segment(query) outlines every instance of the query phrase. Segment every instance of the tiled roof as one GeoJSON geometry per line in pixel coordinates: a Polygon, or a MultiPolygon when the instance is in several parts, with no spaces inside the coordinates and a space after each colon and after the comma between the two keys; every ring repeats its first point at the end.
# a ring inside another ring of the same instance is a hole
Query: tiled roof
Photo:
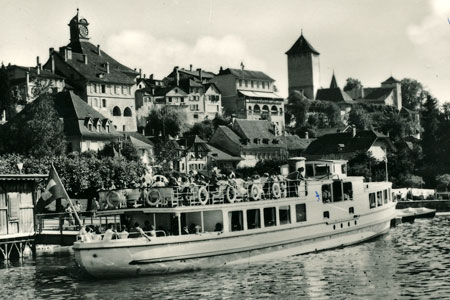
{"type": "Polygon", "coordinates": [[[304,150],[316,139],[308,139],[300,138],[299,136],[295,135],[285,135],[287,136],[282,136],[280,137],[286,145],[288,150],[304,150]]]}
{"type": "Polygon", "coordinates": [[[356,133],[355,137],[353,137],[351,132],[341,133],[327,134],[313,141],[304,152],[306,156],[311,155],[317,156],[319,155],[325,157],[328,155],[337,155],[345,159],[351,158],[353,156],[357,153],[362,151],[366,153],[377,139],[382,139],[393,149],[395,149],[389,138],[372,130],[364,130],[356,133]]]}
{"type": "Polygon", "coordinates": [[[297,41],[294,44],[286,53],[288,55],[302,53],[313,53],[317,55],[321,54],[311,46],[313,45],[311,45],[304,37],[302,33],[301,35],[297,41]]]}
{"type": "Polygon", "coordinates": [[[150,148],[154,147],[154,143],[143,135],[137,132],[130,132],[126,131],[128,132],[123,132],[124,137],[129,137],[132,143],[139,148],[139,147],[143,147],[147,148],[150,147],[150,148]]]}
{"type": "Polygon", "coordinates": [[[354,102],[352,98],[345,92],[343,91],[339,88],[329,88],[325,89],[321,89],[317,90],[316,100],[322,100],[335,102],[339,103],[340,102],[344,102],[349,104],[353,104],[354,102]]]}
{"type": "Polygon", "coordinates": [[[263,120],[254,120],[240,119],[236,119],[233,125],[237,128],[239,128],[244,135],[243,137],[248,139],[261,138],[259,139],[267,138],[272,139],[277,138],[272,132],[272,125],[269,121],[263,120]]]}
{"type": "Polygon", "coordinates": [[[86,125],[87,118],[91,118],[93,120],[99,120],[103,123],[108,120],[108,119],[91,107],[79,97],[70,91],[68,92],[62,92],[55,95],[54,102],[55,108],[60,117],[64,119],[64,130],[67,136],[80,136],[101,139],[112,139],[119,138],[121,135],[117,132],[112,123],[110,126],[110,132],[102,131],[90,131],[86,125]]]}
{"type": "Polygon", "coordinates": [[[364,88],[364,99],[373,100],[383,100],[387,98],[392,92],[395,89],[393,88],[364,88]]]}
{"type": "Polygon", "coordinates": [[[219,73],[219,75],[222,75],[231,74],[239,78],[239,79],[243,79],[252,80],[252,79],[261,80],[274,81],[274,80],[263,72],[259,71],[244,70],[240,69],[235,69],[227,68],[219,73]]]}
{"type": "Polygon", "coordinates": [[[15,65],[7,66],[7,70],[16,68],[19,69],[24,72],[24,74],[23,78],[25,78],[25,72],[29,72],[30,78],[30,79],[38,77],[56,79],[60,80],[64,80],[64,77],[61,76],[51,72],[51,71],[45,69],[41,69],[40,74],[37,74],[37,68],[35,67],[27,67],[15,65]]]}
{"type": "MultiPolygon", "coordinates": [[[[198,70],[189,70],[182,68],[181,68],[177,70],[188,75],[189,75],[197,77],[200,77],[200,71],[198,70]]],[[[211,72],[202,70],[202,78],[207,78],[211,79],[215,77],[215,74],[211,72]]]]}
{"type": "Polygon", "coordinates": [[[391,83],[400,83],[400,81],[396,79],[392,76],[391,75],[388,79],[383,82],[382,83],[382,84],[391,83]]]}
{"type": "MultiPolygon", "coordinates": [[[[68,44],[72,49],[72,59],[70,59],[65,62],[85,78],[90,81],[110,83],[125,84],[130,85],[134,84],[134,78],[138,73],[131,69],[119,63],[102,50],[100,48],[101,56],[99,54],[96,46],[86,41],[76,42],[68,44]],[[87,56],[87,64],[84,63],[83,54],[87,56]],[[110,71],[108,74],[107,71],[106,64],[108,61],[110,71]],[[99,74],[103,74],[101,78],[99,74]]],[[[64,53],[54,52],[61,60],[64,61],[64,53]]],[[[48,67],[49,62],[47,62],[46,67],[47,69],[48,67]]]]}
{"type": "Polygon", "coordinates": [[[234,156],[223,151],[209,144],[207,144],[208,149],[210,150],[208,154],[208,158],[209,156],[212,160],[219,161],[240,161],[244,159],[238,156],[234,156]]]}
{"type": "Polygon", "coordinates": [[[320,137],[321,136],[328,134],[335,133],[340,133],[346,131],[348,131],[350,126],[342,126],[342,127],[324,128],[320,128],[316,129],[316,136],[320,137]]]}

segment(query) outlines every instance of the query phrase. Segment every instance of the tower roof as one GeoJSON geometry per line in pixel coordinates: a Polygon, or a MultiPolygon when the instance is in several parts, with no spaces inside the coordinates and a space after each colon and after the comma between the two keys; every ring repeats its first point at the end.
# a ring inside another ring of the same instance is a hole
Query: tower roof
{"type": "Polygon", "coordinates": [[[334,72],[333,73],[332,78],[330,86],[330,88],[338,88],[338,86],[334,72]]]}
{"type": "Polygon", "coordinates": [[[293,54],[306,53],[312,53],[318,55],[320,55],[320,53],[312,47],[312,46],[305,38],[302,33],[299,38],[294,44],[285,54],[289,55],[293,54]]]}
{"type": "Polygon", "coordinates": [[[382,83],[382,84],[391,83],[400,83],[400,81],[396,79],[392,76],[391,75],[388,79],[383,82],[382,83]]]}

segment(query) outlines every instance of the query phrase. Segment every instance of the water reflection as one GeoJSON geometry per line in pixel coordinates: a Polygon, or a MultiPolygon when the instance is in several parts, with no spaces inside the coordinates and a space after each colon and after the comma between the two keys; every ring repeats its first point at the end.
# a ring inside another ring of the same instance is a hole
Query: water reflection
{"type": "Polygon", "coordinates": [[[8,265],[0,265],[0,294],[6,299],[32,298],[37,299],[107,299],[140,298],[171,299],[175,298],[194,299],[204,299],[219,298],[224,299],[297,298],[344,299],[352,298],[393,299],[447,298],[450,292],[448,281],[450,274],[450,217],[437,217],[432,220],[417,220],[412,224],[402,224],[386,235],[370,242],[347,248],[304,255],[256,264],[229,267],[218,270],[209,270],[171,275],[99,281],[82,275],[74,265],[73,256],[69,254],[46,256],[40,256],[34,261],[15,262],[8,265]]]}

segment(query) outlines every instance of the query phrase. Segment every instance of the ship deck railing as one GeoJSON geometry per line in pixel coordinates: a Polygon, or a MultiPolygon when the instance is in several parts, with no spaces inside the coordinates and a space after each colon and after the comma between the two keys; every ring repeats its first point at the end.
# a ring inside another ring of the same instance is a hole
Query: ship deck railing
{"type": "Polygon", "coordinates": [[[220,180],[215,184],[203,184],[191,183],[178,186],[148,187],[136,189],[127,189],[108,191],[104,191],[100,196],[100,206],[99,210],[107,210],[133,208],[160,207],[166,208],[172,207],[226,204],[226,203],[243,202],[266,200],[277,200],[283,198],[292,198],[305,197],[307,194],[307,182],[304,180],[291,180],[287,179],[279,180],[261,180],[261,179],[245,181],[241,179],[220,180]]]}

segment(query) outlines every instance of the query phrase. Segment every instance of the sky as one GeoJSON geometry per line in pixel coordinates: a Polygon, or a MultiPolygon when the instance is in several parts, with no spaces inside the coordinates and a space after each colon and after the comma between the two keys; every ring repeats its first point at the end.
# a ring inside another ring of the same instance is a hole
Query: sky
{"type": "Polygon", "coordinates": [[[49,47],[59,48],[69,43],[69,22],[79,7],[81,16],[88,19],[90,42],[96,45],[100,44],[102,49],[126,66],[139,69],[160,79],[169,74],[174,66],[199,68],[217,73],[220,67],[239,68],[242,61],[246,69],[263,71],[275,80],[280,95],[287,97],[287,59],[285,53],[299,37],[302,30],[305,37],[320,54],[320,85],[328,88],[334,70],[339,85],[343,87],[348,76],[359,79],[365,87],[376,87],[391,75],[398,79],[411,78],[418,80],[442,102],[450,101],[450,1],[446,0],[301,0],[268,1],[264,0],[145,0],[125,1],[81,0],[71,1],[49,0],[32,1],[26,0],[0,0],[0,61],[6,63],[35,67],[37,55],[44,63],[48,58],[49,47]]]}

